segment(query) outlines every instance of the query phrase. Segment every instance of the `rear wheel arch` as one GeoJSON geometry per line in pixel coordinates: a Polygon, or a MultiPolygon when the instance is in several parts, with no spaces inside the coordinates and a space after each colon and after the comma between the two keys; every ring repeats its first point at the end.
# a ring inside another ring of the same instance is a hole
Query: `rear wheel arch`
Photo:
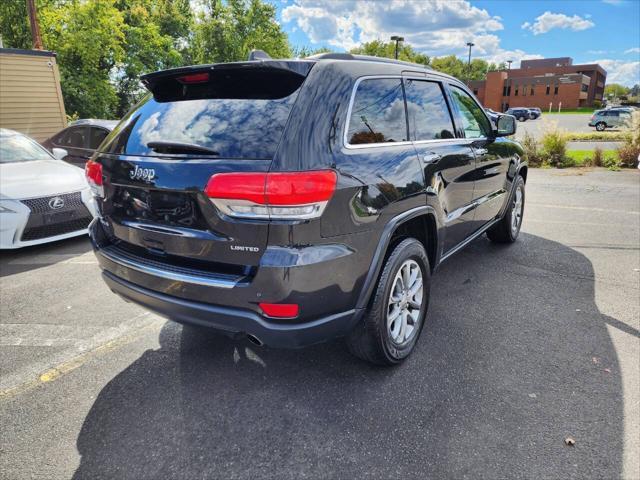
{"type": "Polygon", "coordinates": [[[399,224],[395,229],[388,244],[385,256],[386,258],[394,247],[405,238],[414,238],[421,242],[426,251],[430,266],[431,271],[435,269],[436,258],[438,247],[438,239],[437,226],[435,216],[431,211],[406,220],[399,224]]]}
{"type": "Polygon", "coordinates": [[[427,253],[431,272],[435,269],[437,265],[439,248],[438,223],[435,210],[429,206],[415,208],[399,215],[390,220],[385,227],[379,241],[357,302],[356,308],[363,309],[367,307],[386,261],[395,246],[406,238],[415,238],[422,243],[427,253]]]}

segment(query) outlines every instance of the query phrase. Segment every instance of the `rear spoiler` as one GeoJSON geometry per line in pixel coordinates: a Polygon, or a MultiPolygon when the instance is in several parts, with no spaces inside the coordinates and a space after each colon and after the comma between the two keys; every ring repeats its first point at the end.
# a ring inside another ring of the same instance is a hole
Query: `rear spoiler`
{"type": "MultiPolygon", "coordinates": [[[[228,90],[235,82],[238,87],[244,80],[244,87],[247,83],[247,79],[253,78],[264,77],[268,83],[271,78],[277,82],[293,83],[300,85],[316,62],[312,60],[277,60],[265,59],[239,62],[189,66],[159,71],[147,74],[140,77],[143,84],[153,95],[157,101],[168,101],[185,100],[197,98],[240,98],[235,93],[230,96],[228,90]],[[239,83],[231,80],[234,76],[239,83]]],[[[255,93],[248,92],[246,98],[263,98],[255,93]]],[[[261,82],[256,82],[254,86],[259,88],[261,82]]],[[[279,98],[268,95],[264,98],[279,98]]]]}

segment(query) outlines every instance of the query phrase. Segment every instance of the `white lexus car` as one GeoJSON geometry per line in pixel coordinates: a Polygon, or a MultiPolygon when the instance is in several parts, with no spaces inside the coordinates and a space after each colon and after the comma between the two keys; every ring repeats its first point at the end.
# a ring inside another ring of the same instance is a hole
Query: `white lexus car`
{"type": "MultiPolygon", "coordinates": [[[[0,129],[0,249],[12,249],[54,241],[85,234],[88,226],[96,212],[93,198],[82,169],[59,160],[29,137],[11,130],[0,129]]],[[[62,157],[67,152],[54,152],[62,157]]]]}

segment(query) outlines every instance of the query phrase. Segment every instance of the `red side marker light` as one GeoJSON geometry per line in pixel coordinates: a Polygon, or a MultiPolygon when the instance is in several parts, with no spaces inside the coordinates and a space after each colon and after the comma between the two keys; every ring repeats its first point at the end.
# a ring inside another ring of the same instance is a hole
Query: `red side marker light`
{"type": "Polygon", "coordinates": [[[293,318],[297,316],[299,312],[299,306],[296,304],[285,304],[263,303],[259,303],[259,306],[266,316],[277,318],[293,318]]]}

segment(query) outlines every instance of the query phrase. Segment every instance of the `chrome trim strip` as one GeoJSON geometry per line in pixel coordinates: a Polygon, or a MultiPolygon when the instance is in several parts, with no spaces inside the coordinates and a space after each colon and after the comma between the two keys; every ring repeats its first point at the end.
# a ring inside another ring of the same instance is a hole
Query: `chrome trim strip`
{"type": "Polygon", "coordinates": [[[235,287],[238,283],[232,281],[220,279],[211,279],[202,277],[163,270],[158,268],[142,264],[123,257],[112,252],[107,252],[99,248],[97,252],[105,258],[119,265],[150,275],[162,278],[167,280],[183,282],[212,287],[224,288],[229,289],[235,287]]]}
{"type": "Polygon", "coordinates": [[[460,243],[445,254],[441,257],[438,266],[446,260],[465,247],[484,233],[494,225],[502,219],[502,217],[498,217],[481,228],[469,237],[460,243]]]}

